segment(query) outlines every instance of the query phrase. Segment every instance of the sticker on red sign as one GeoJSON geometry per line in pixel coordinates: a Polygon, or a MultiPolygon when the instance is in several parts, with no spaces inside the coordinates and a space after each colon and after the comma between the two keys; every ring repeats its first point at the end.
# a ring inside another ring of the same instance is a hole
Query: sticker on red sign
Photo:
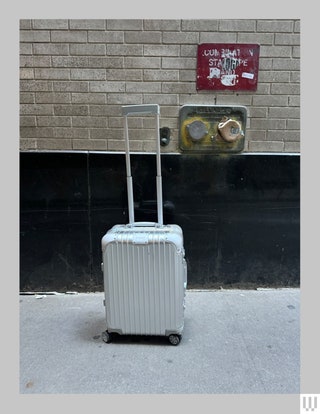
{"type": "Polygon", "coordinates": [[[207,43],[198,45],[197,68],[197,80],[196,84],[197,90],[256,90],[258,81],[259,57],[260,46],[257,44],[233,44],[227,43],[211,44],[207,43]]]}

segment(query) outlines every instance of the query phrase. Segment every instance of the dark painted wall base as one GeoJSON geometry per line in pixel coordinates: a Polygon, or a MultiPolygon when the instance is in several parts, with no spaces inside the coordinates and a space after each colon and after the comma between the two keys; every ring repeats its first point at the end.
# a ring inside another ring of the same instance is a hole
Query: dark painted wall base
{"type": "MultiPolygon", "coordinates": [[[[164,222],[180,224],[184,232],[186,256],[188,265],[188,287],[220,287],[299,286],[300,275],[300,157],[296,155],[247,154],[222,156],[202,155],[175,155],[163,154],[162,159],[164,214],[164,222]]],[[[107,153],[20,153],[20,291],[68,291],[103,291],[103,279],[100,267],[101,259],[101,237],[115,224],[128,222],[124,154],[107,153]]],[[[136,221],[156,220],[155,189],[155,155],[136,154],[131,157],[136,207],[136,221]]]]}

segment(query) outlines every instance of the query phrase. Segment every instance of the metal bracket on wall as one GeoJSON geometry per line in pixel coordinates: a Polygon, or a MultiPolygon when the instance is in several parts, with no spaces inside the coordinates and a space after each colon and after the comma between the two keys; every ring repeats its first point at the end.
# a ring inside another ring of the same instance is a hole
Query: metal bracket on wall
{"type": "Polygon", "coordinates": [[[160,145],[163,146],[167,146],[169,144],[170,140],[170,136],[171,132],[169,127],[164,127],[160,128],[160,145]]]}
{"type": "Polygon", "coordinates": [[[236,106],[228,105],[224,106],[216,105],[185,105],[180,108],[179,117],[179,144],[180,148],[183,152],[210,153],[234,153],[241,152],[244,148],[247,114],[247,108],[244,106],[236,106]]]}

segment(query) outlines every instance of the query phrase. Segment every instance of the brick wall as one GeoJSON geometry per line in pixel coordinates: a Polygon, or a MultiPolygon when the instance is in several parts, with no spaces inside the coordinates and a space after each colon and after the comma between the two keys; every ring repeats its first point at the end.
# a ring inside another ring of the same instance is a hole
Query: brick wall
{"type": "MultiPolygon", "coordinates": [[[[169,126],[172,132],[170,145],[161,148],[167,152],[179,152],[178,141],[178,120],[179,108],[185,104],[245,105],[248,109],[248,116],[245,147],[245,152],[299,152],[300,148],[300,21],[288,19],[276,20],[256,20],[252,19],[230,20],[69,20],[38,20],[20,20],[20,149],[24,151],[33,150],[75,150],[116,151],[124,149],[121,109],[121,105],[157,103],[161,106],[161,117],[160,126],[169,126]],[[258,87],[255,92],[196,91],[197,45],[203,43],[230,43],[260,43],[258,87]]],[[[134,120],[133,150],[148,151],[154,148],[150,139],[150,119],[134,120]]]]}

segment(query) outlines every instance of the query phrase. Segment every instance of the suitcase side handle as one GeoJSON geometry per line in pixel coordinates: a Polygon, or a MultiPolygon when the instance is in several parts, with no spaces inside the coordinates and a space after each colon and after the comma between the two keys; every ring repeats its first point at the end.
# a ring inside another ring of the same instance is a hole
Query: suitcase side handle
{"type": "Polygon", "coordinates": [[[122,115],[126,116],[135,115],[160,114],[159,104],[150,104],[148,105],[130,105],[122,106],[122,115]]]}

